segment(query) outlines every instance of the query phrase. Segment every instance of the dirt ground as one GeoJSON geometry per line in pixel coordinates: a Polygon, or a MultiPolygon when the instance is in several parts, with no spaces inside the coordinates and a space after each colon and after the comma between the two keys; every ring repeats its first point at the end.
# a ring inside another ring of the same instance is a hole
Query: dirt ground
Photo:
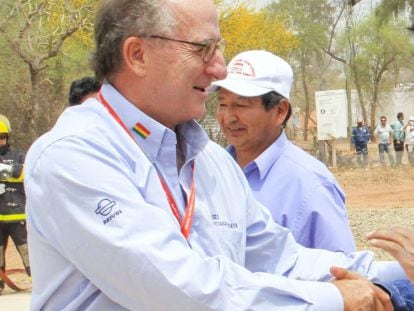
{"type": "MultiPolygon", "coordinates": [[[[336,168],[337,169],[330,168],[345,192],[347,197],[347,202],[348,212],[353,233],[359,250],[373,250],[379,259],[391,259],[388,255],[376,250],[370,248],[365,238],[366,234],[380,227],[394,225],[400,225],[412,228],[414,229],[414,169],[407,164],[406,154],[403,160],[404,165],[398,168],[381,167],[378,161],[377,149],[375,144],[370,144],[369,148],[370,162],[370,166],[366,169],[351,166],[336,168]]],[[[7,251],[7,259],[8,269],[15,268],[22,268],[21,261],[15,250],[14,246],[11,244],[7,251]]],[[[353,152],[349,150],[349,145],[345,142],[337,145],[338,151],[342,156],[347,157],[354,161],[353,156],[353,152]]],[[[30,286],[30,279],[24,274],[15,274],[10,277],[24,287],[30,286]]],[[[12,293],[14,291],[6,287],[3,295],[12,293]]],[[[307,145],[306,149],[311,148],[307,145]]]]}
{"type": "Polygon", "coordinates": [[[338,154],[338,163],[343,165],[335,169],[331,167],[330,168],[346,194],[346,203],[351,226],[358,250],[373,250],[378,259],[385,260],[392,259],[389,255],[370,246],[365,237],[370,232],[378,228],[396,225],[414,229],[414,168],[408,164],[407,154],[403,155],[403,165],[399,167],[391,167],[387,161],[387,166],[382,166],[379,161],[377,144],[371,142],[368,146],[369,152],[369,166],[366,168],[359,168],[356,164],[354,152],[347,141],[336,143],[338,154]]]}

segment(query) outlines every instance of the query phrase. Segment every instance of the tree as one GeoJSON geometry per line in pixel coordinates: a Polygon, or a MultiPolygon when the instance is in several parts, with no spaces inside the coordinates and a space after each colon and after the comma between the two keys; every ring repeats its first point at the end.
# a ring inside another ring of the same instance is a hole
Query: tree
{"type": "Polygon", "coordinates": [[[383,24],[376,15],[372,15],[362,22],[354,26],[350,33],[350,37],[352,52],[354,56],[351,65],[351,70],[354,84],[358,93],[363,118],[370,121],[371,128],[375,128],[376,118],[376,112],[381,103],[382,94],[394,88],[399,73],[408,63],[411,57],[413,51],[413,47],[410,43],[410,36],[405,30],[404,22],[392,21],[383,24]]]}
{"type": "Polygon", "coordinates": [[[280,14],[287,17],[289,28],[294,32],[299,41],[299,43],[293,54],[296,61],[291,63],[298,63],[296,80],[300,80],[304,96],[305,108],[304,140],[308,140],[308,123],[310,116],[311,109],[314,103],[313,93],[312,89],[318,88],[318,85],[311,86],[311,81],[315,80],[322,82],[320,71],[316,68],[327,68],[324,64],[325,60],[322,51],[322,47],[326,47],[328,43],[330,25],[333,25],[334,7],[328,0],[281,0],[277,3],[272,4],[266,9],[272,14],[280,14]]]}
{"type": "Polygon", "coordinates": [[[38,126],[46,123],[48,128],[50,122],[44,121],[45,115],[41,113],[47,111],[47,101],[42,100],[42,73],[50,64],[50,60],[58,56],[65,40],[78,31],[91,26],[91,16],[95,6],[95,1],[89,0],[58,1],[36,0],[7,0],[2,3],[0,11],[1,20],[0,25],[0,35],[5,41],[12,52],[28,66],[31,86],[30,95],[30,101],[21,102],[25,113],[25,122],[29,132],[30,141],[34,140],[45,129],[38,126]]]}
{"type": "Polygon", "coordinates": [[[392,17],[397,17],[401,14],[405,12],[408,8],[411,8],[411,14],[413,18],[414,0],[381,0],[380,4],[377,7],[375,11],[376,17],[382,22],[386,22],[392,17]]]}

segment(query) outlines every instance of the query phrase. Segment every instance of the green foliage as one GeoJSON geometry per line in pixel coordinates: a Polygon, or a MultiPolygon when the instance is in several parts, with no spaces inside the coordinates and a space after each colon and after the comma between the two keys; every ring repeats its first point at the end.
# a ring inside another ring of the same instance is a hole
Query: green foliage
{"type": "Polygon", "coordinates": [[[22,133],[22,139],[17,140],[26,148],[37,136],[50,128],[67,103],[67,94],[68,72],[77,67],[78,74],[73,74],[77,78],[87,70],[86,61],[81,61],[85,54],[86,46],[90,48],[92,44],[91,35],[93,14],[97,2],[93,0],[54,1],[38,0],[5,0],[0,7],[0,44],[1,48],[0,57],[3,63],[10,63],[10,66],[4,66],[0,73],[0,76],[7,77],[2,93],[3,97],[8,99],[2,106],[1,112],[7,115],[14,124],[15,133],[22,133]],[[65,45],[65,41],[72,36],[77,39],[65,45]]]}
{"type": "Polygon", "coordinates": [[[376,110],[387,102],[381,94],[394,88],[400,76],[400,72],[407,70],[414,51],[410,35],[406,30],[406,22],[396,19],[385,21],[381,19],[376,14],[372,14],[361,22],[353,26],[349,34],[349,39],[344,35],[341,41],[346,46],[346,42],[351,42],[351,46],[352,56],[350,64],[353,81],[358,94],[363,116],[374,127],[376,123],[376,110]]]}
{"type": "Polygon", "coordinates": [[[281,0],[277,3],[271,4],[268,8],[269,12],[285,17],[288,21],[288,28],[293,31],[298,38],[300,43],[300,48],[305,48],[317,51],[323,46],[327,46],[328,31],[333,22],[334,12],[334,7],[326,0],[281,0]]]}
{"type": "Polygon", "coordinates": [[[304,139],[307,140],[308,120],[311,112],[314,108],[314,91],[318,90],[323,81],[325,62],[326,59],[322,49],[328,47],[330,26],[333,24],[334,12],[335,9],[329,0],[281,0],[270,5],[267,9],[269,16],[284,16],[287,22],[288,27],[295,35],[298,40],[297,48],[293,52],[292,57],[296,62],[291,61],[292,65],[296,64],[296,70],[295,79],[301,82],[302,98],[298,98],[297,105],[303,109],[305,114],[304,135],[304,139]]]}
{"type": "Polygon", "coordinates": [[[405,30],[405,23],[401,21],[391,21],[387,23],[381,23],[376,16],[372,15],[367,19],[357,25],[351,30],[350,39],[353,44],[354,54],[352,67],[354,72],[357,71],[361,81],[363,89],[372,95],[373,88],[377,82],[383,92],[394,86],[394,77],[398,74],[400,67],[408,61],[411,57],[413,50],[409,34],[405,30]]]}
{"type": "Polygon", "coordinates": [[[396,18],[406,10],[406,9],[411,8],[411,12],[413,12],[414,6],[414,0],[382,0],[380,4],[378,6],[375,11],[375,15],[380,23],[387,22],[393,17],[396,18]]]}

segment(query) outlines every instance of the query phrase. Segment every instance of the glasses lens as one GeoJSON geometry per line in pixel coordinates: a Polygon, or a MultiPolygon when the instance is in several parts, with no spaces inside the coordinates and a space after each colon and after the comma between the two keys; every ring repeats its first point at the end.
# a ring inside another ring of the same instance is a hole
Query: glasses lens
{"type": "Polygon", "coordinates": [[[223,52],[224,50],[224,41],[222,40],[218,41],[220,42],[212,41],[210,42],[204,46],[203,51],[203,61],[207,63],[208,62],[212,59],[217,48],[220,52],[223,52]]]}
{"type": "Polygon", "coordinates": [[[7,136],[6,134],[0,134],[0,140],[4,140],[8,137],[7,136]]]}
{"type": "Polygon", "coordinates": [[[210,61],[214,54],[216,46],[215,48],[215,44],[217,44],[213,41],[212,41],[208,43],[203,47],[202,55],[203,53],[202,57],[203,61],[207,63],[208,62],[210,61]]]}
{"type": "Polygon", "coordinates": [[[226,42],[225,40],[221,40],[216,44],[217,50],[218,48],[220,52],[224,53],[226,46],[226,42]]]}

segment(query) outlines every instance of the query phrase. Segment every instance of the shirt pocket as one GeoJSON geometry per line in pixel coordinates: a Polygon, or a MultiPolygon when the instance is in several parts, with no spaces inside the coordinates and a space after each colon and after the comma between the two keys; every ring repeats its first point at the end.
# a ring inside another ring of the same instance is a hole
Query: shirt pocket
{"type": "Polygon", "coordinates": [[[219,217],[218,219],[214,219],[214,215],[206,215],[199,213],[193,224],[193,229],[191,235],[191,240],[195,242],[200,247],[200,251],[202,252],[207,256],[212,256],[223,255],[240,264],[244,265],[245,239],[244,231],[240,227],[240,223],[233,219],[228,219],[219,217]]]}

